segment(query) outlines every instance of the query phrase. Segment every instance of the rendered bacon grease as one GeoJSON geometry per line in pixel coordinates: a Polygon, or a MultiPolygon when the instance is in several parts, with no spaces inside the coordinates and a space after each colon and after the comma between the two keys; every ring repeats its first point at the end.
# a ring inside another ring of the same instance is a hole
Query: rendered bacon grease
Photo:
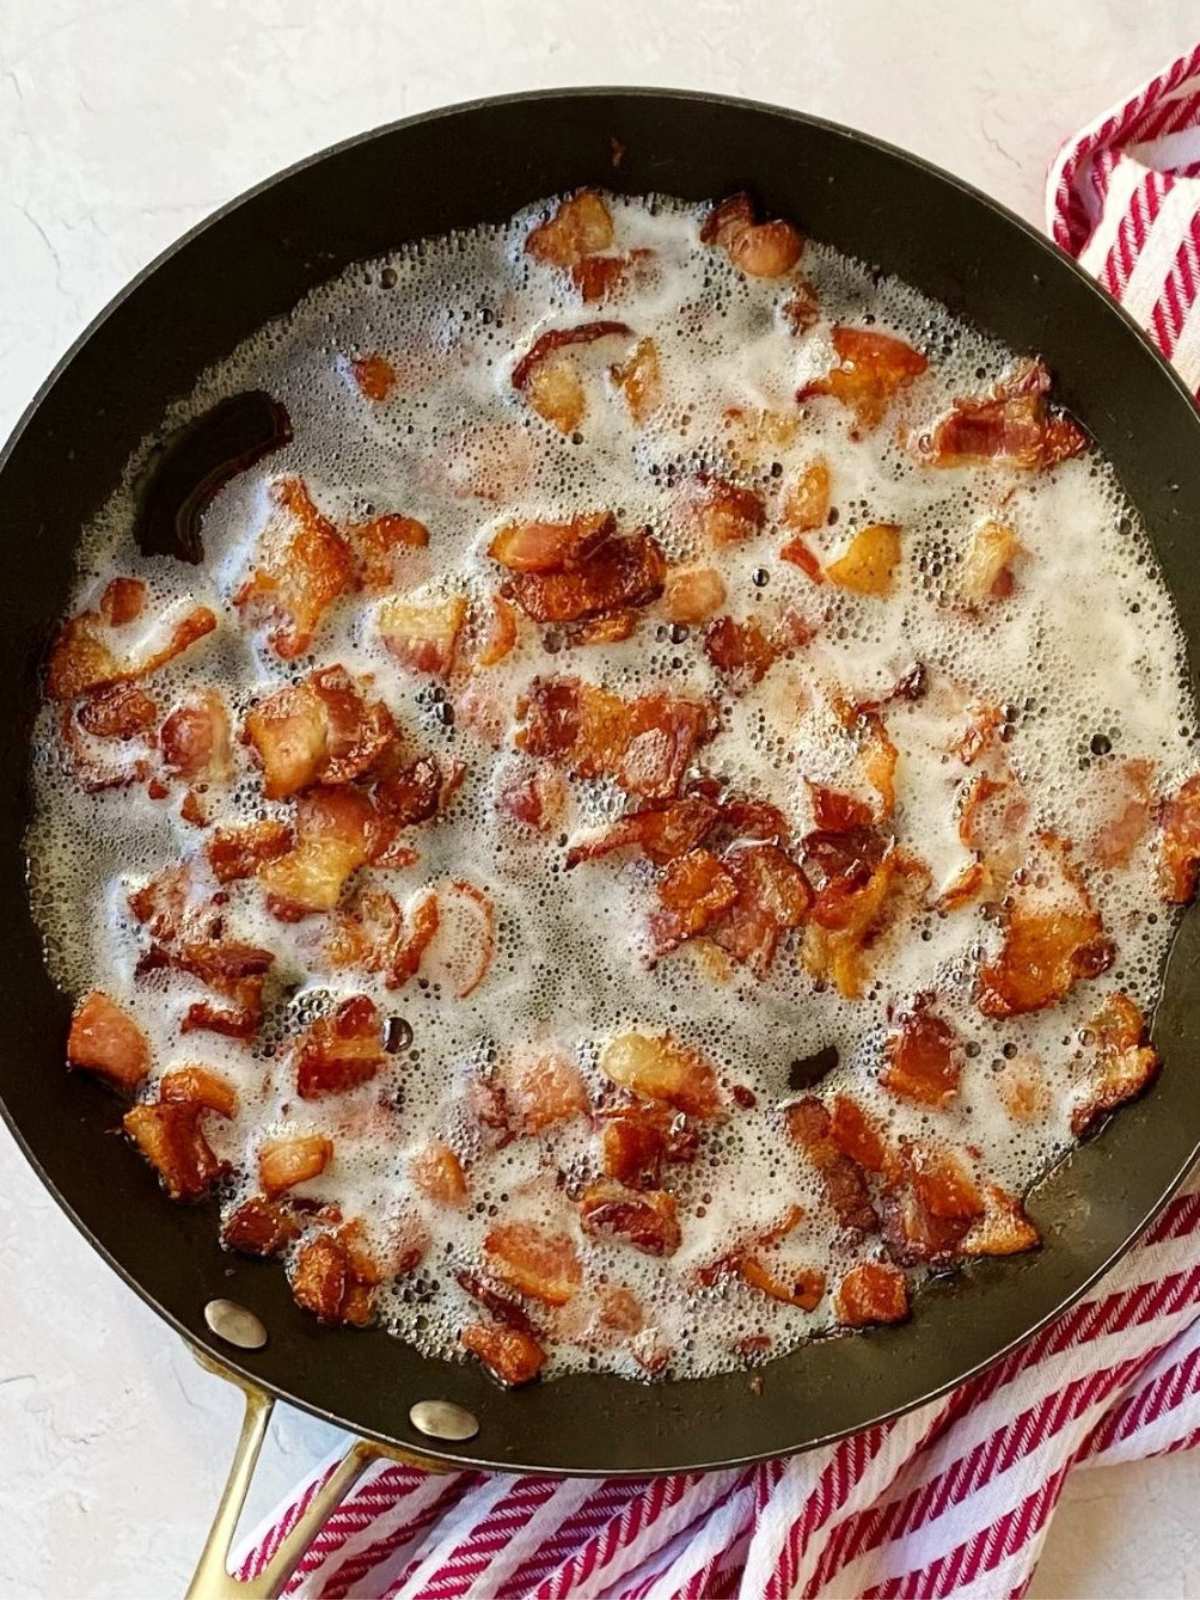
{"type": "Polygon", "coordinates": [[[175,1200],[209,1202],[228,1248],[280,1260],[300,1304],[329,1323],[379,1322],[432,1355],[472,1355],[509,1384],[567,1368],[694,1376],[781,1353],[816,1331],[903,1319],[923,1274],[1038,1246],[1035,1179],[1158,1069],[1145,1035],[1176,913],[1196,887],[1200,797],[1180,634],[1147,541],[1111,470],[1054,402],[1045,368],[735,197],[711,209],[585,194],[350,270],[208,374],[167,426],[189,425],[238,394],[266,395],[287,414],[275,448],[198,498],[200,564],[137,553],[132,487],[85,538],[74,610],[53,650],[33,764],[32,892],[55,976],[78,997],[67,1058],[129,1099],[124,1129],[175,1200]]]}

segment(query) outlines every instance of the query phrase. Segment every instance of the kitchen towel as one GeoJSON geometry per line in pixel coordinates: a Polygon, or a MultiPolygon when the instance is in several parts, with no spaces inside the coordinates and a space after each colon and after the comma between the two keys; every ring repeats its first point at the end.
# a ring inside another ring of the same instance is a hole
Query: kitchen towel
{"type": "MultiPolygon", "coordinates": [[[[1126,1258],[1071,1311],[987,1372],[906,1416],[802,1456],[734,1470],[659,1478],[568,1480],[468,1472],[436,1476],[384,1461],[372,1468],[310,1546],[285,1594],[328,1600],[776,1600],[812,1596],[995,1599],[1024,1595],[1068,1473],[1200,1444],[1200,1183],[1193,1182],[1174,1200],[1126,1258]]],[[[1196,392],[1200,387],[1200,45],[1066,143],[1051,168],[1046,199],[1051,235],[1128,307],[1196,392]]],[[[243,1578],[258,1572],[337,1462],[323,1461],[242,1544],[234,1569],[243,1578]]]]}

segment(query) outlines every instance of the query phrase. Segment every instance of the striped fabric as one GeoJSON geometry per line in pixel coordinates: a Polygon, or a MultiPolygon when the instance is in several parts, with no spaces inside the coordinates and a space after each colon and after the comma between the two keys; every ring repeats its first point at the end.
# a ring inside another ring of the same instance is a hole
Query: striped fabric
{"type": "MultiPolygon", "coordinates": [[[[1018,1351],[946,1397],[896,1420],[799,1457],[726,1472],[631,1479],[559,1480],[466,1472],[435,1477],[395,1464],[378,1463],[327,1522],[285,1592],[312,1600],[778,1600],[814,1596],[982,1600],[1017,1600],[1027,1588],[1068,1473],[1189,1448],[1200,1443],[1200,1180],[1170,1204],[1127,1258],[1073,1310],[1018,1351]]],[[[1200,45],[1065,145],[1049,173],[1048,211],[1051,234],[1130,308],[1196,391],[1200,385],[1200,45]]],[[[258,1572],[337,1463],[331,1456],[245,1540],[234,1566],[242,1578],[258,1572]]]]}

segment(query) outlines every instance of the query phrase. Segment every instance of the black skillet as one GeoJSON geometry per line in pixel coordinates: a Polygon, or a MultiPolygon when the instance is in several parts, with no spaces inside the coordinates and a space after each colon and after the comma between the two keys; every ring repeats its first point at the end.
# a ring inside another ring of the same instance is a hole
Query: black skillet
{"type": "MultiPolygon", "coordinates": [[[[205,1303],[222,1294],[256,1310],[271,1334],[265,1348],[234,1363],[253,1383],[356,1432],[429,1451],[407,1416],[414,1400],[443,1396],[463,1403],[481,1424],[469,1444],[437,1446],[440,1458],[508,1469],[614,1474],[724,1465],[804,1448],[911,1407],[988,1363],[1068,1304],[1121,1252],[1176,1186],[1200,1144],[1200,1102],[1192,1076],[1200,1042],[1200,915],[1189,913],[1176,939],[1153,1035],[1167,1065],[1157,1088],[1063,1164],[1032,1198],[1045,1247],[1029,1257],[979,1264],[922,1295],[909,1326],[812,1343],[765,1367],[761,1394],[744,1373],[647,1387],[604,1375],[581,1375],[505,1394],[475,1366],[433,1363],[383,1333],[323,1330],[293,1305],[281,1271],[221,1253],[212,1210],[174,1207],[160,1197],[152,1171],[111,1131],[120,1107],[92,1081],[62,1070],[69,1002],[48,980],[27,905],[22,837],[28,803],[21,776],[47,631],[65,606],[77,533],[108,497],[130,452],[204,368],[344,266],[420,236],[506,217],[533,199],[586,184],[703,199],[750,187],[769,213],[793,218],[810,234],[901,276],[1022,352],[1041,352],[1056,376],[1058,394],[1113,461],[1154,542],[1195,656],[1200,636],[1194,541],[1200,522],[1200,421],[1185,390],[1125,315],[1080,270],[1024,223],[934,167],[860,135],[785,110],[675,91],[583,90],[504,98],[417,117],[319,155],[235,202],[167,252],[109,307],[60,364],[21,422],[0,463],[0,524],[9,554],[0,588],[0,681],[9,686],[7,779],[0,794],[0,896],[9,909],[0,931],[7,1000],[0,1010],[0,1090],[8,1123],[53,1195],[128,1283],[190,1340],[231,1362],[202,1320],[205,1303]]],[[[1088,583],[1088,549],[1079,549],[1078,582],[1088,583]]]]}

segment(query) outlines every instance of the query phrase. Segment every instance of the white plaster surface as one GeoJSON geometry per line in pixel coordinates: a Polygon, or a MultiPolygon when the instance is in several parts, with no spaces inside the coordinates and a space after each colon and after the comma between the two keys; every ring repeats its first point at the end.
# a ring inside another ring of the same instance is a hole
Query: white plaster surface
{"type": "MultiPolygon", "coordinates": [[[[603,0],[260,0],[0,0],[0,436],[8,430],[54,359],[121,285],[180,232],[247,186],[328,143],[407,113],[478,95],[538,86],[622,82],[718,89],[803,108],[857,125],[930,157],[1039,221],[1043,170],[1062,137],[1186,46],[1200,33],[1198,0],[956,0],[603,0]]],[[[179,1343],[94,1255],[46,1197],[6,1133],[0,1133],[0,1589],[2,1600],[167,1600],[182,1593],[218,1493],[239,1412],[234,1393],[196,1368],[179,1343]]],[[[1033,1591],[1035,1598],[1200,1596],[1200,1454],[1078,1475],[1059,1509],[1033,1591]]],[[[281,1415],[251,1502],[262,1511],[330,1445],[333,1431],[297,1413],[281,1415]]]]}

